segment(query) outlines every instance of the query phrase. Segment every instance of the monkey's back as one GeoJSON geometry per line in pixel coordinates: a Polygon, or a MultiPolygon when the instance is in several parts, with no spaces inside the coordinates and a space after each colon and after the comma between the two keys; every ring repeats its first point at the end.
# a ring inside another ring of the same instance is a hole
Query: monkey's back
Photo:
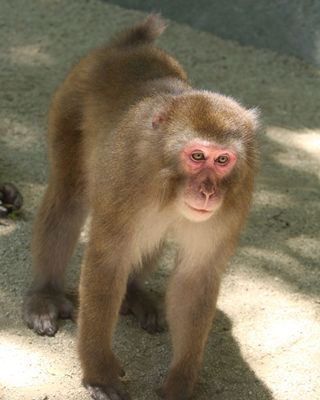
{"type": "Polygon", "coordinates": [[[86,177],[87,164],[83,161],[90,159],[90,155],[112,131],[114,131],[131,107],[141,100],[153,95],[175,90],[174,86],[187,85],[187,76],[180,64],[172,57],[164,51],[150,44],[141,44],[143,45],[125,47],[119,46],[109,46],[92,51],[74,66],[56,92],[53,97],[49,115],[49,153],[52,169],[71,169],[79,176],[86,177]],[[172,86],[168,89],[168,80],[178,82],[172,86]]]}
{"type": "MultiPolygon", "coordinates": [[[[113,122],[116,124],[126,111],[140,100],[154,94],[154,90],[150,86],[150,82],[162,79],[174,79],[186,81],[187,77],[185,72],[177,61],[162,50],[151,45],[143,45],[127,48],[109,47],[97,50],[92,53],[79,64],[80,69],[76,72],[82,88],[82,92],[85,97],[84,114],[90,113],[93,106],[95,113],[104,116],[108,115],[113,122]]],[[[161,91],[159,87],[157,89],[161,91]]]]}

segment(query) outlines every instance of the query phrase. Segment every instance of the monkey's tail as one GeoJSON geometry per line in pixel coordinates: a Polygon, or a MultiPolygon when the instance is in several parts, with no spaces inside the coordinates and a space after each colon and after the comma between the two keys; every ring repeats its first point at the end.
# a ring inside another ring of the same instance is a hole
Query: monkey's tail
{"type": "Polygon", "coordinates": [[[143,20],[132,27],[126,30],[119,33],[113,40],[111,44],[115,46],[126,47],[135,46],[152,43],[157,37],[161,35],[166,28],[167,24],[165,22],[159,14],[151,14],[143,20]]]}

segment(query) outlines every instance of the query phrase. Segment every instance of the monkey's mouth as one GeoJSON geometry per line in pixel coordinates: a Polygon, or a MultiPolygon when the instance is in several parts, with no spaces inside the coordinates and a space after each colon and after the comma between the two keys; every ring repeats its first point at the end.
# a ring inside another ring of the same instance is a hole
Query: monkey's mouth
{"type": "Polygon", "coordinates": [[[212,209],[202,208],[196,208],[192,206],[186,202],[184,202],[186,206],[192,210],[202,214],[211,213],[215,210],[212,209]]]}

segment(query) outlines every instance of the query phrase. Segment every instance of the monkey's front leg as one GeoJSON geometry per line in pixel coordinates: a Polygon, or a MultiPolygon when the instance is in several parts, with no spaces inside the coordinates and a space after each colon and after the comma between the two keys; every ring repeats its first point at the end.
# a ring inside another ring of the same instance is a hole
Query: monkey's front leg
{"type": "Polygon", "coordinates": [[[81,273],[80,290],[79,335],[79,350],[83,373],[83,382],[94,400],[129,400],[129,396],[123,389],[119,379],[123,372],[112,350],[112,337],[117,320],[122,300],[125,294],[129,271],[123,256],[124,252],[119,249],[119,242],[107,234],[100,234],[93,228],[89,244],[86,262],[81,273]]]}
{"type": "Polygon", "coordinates": [[[215,309],[219,288],[220,280],[218,274],[208,266],[194,265],[186,262],[179,265],[171,281],[168,292],[167,301],[167,317],[171,334],[173,347],[173,358],[168,376],[160,392],[166,400],[187,400],[191,395],[198,376],[198,372],[202,362],[203,354],[209,331],[211,327],[215,309]]]}

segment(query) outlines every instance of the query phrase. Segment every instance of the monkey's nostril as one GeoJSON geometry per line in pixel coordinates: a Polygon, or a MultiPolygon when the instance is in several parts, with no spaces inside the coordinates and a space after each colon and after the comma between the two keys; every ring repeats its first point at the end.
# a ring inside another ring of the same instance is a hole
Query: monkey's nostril
{"type": "Polygon", "coordinates": [[[211,179],[207,178],[201,182],[199,186],[199,190],[202,194],[206,196],[210,196],[214,194],[215,192],[215,186],[211,179]]]}
{"type": "Polygon", "coordinates": [[[215,191],[213,190],[209,192],[201,190],[200,191],[201,195],[205,198],[210,197],[214,195],[215,191]]]}
{"type": "Polygon", "coordinates": [[[210,197],[215,194],[215,189],[213,185],[212,184],[208,185],[207,183],[202,183],[199,190],[201,194],[205,197],[210,197]]]}
{"type": "Polygon", "coordinates": [[[205,192],[201,189],[200,188],[200,193],[203,197],[207,197],[206,196],[205,192]]]}

